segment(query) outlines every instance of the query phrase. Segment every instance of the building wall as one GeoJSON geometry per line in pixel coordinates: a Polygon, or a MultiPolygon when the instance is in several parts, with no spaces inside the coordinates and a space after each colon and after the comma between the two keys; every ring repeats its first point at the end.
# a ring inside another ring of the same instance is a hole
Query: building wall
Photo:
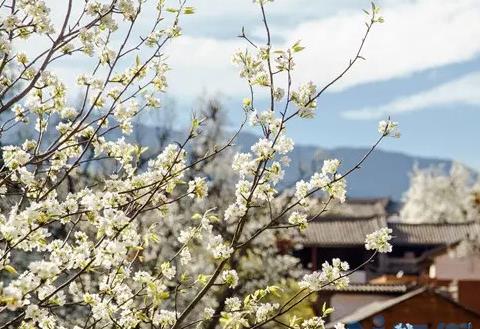
{"type": "Polygon", "coordinates": [[[385,321],[384,328],[391,329],[396,323],[409,323],[413,325],[418,325],[418,328],[426,328],[430,329],[445,328],[446,324],[452,323],[457,325],[459,329],[461,324],[471,322],[474,328],[480,328],[480,315],[475,314],[436,294],[428,291],[426,291],[409,299],[399,303],[385,310],[370,316],[360,322],[364,329],[369,329],[373,328],[373,320],[375,316],[382,315],[385,321]]]}
{"type": "Polygon", "coordinates": [[[463,305],[479,313],[480,313],[480,280],[458,280],[458,301],[463,305]]]}
{"type": "Polygon", "coordinates": [[[330,321],[334,321],[350,314],[354,311],[363,306],[372,302],[384,301],[396,297],[391,295],[369,294],[357,294],[337,293],[332,296],[330,302],[332,306],[335,310],[331,316],[330,321]]]}
{"type": "Polygon", "coordinates": [[[439,256],[435,257],[435,270],[437,279],[444,280],[480,280],[480,256],[473,256],[460,258],[454,257],[450,257],[447,253],[439,256]]]}

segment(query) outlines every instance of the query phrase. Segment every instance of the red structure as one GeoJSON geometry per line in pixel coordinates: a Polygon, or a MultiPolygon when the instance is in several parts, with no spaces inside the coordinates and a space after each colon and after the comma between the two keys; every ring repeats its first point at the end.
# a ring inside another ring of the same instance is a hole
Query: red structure
{"type": "MultiPolygon", "coordinates": [[[[337,320],[340,322],[346,323],[349,328],[393,328],[396,324],[408,322],[416,329],[468,329],[469,325],[473,328],[480,328],[480,314],[477,313],[439,293],[424,287],[395,298],[382,302],[372,303],[358,309],[348,316],[337,320]]],[[[334,324],[332,323],[326,327],[331,328],[334,324]]]]}
{"type": "Polygon", "coordinates": [[[460,256],[457,250],[462,242],[480,236],[480,224],[476,222],[457,224],[405,224],[400,221],[388,199],[374,199],[349,200],[324,217],[320,217],[311,223],[305,232],[303,244],[304,248],[296,253],[306,267],[316,271],[323,262],[336,257],[349,262],[353,268],[361,264],[371,255],[364,247],[365,235],[383,227],[390,227],[393,232],[393,253],[381,254],[375,261],[368,264],[351,278],[352,285],[342,292],[331,287],[319,292],[318,302],[321,306],[325,301],[336,309],[331,319],[331,327],[338,321],[346,323],[348,328],[380,329],[393,328],[393,324],[409,322],[414,325],[414,329],[466,329],[469,322],[476,328],[480,328],[480,255],[460,256]]]}

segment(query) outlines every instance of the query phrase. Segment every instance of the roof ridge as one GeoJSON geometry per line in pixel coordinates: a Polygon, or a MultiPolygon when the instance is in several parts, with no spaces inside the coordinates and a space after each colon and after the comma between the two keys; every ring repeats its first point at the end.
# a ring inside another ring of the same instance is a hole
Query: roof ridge
{"type": "Polygon", "coordinates": [[[331,220],[342,221],[360,221],[378,219],[384,219],[385,217],[384,215],[380,214],[374,214],[367,216],[361,216],[347,215],[349,216],[342,215],[330,214],[328,215],[320,216],[314,219],[312,222],[323,221],[331,220]]]}
{"type": "Polygon", "coordinates": [[[359,308],[354,312],[331,323],[327,324],[326,328],[332,328],[335,323],[340,322],[347,323],[353,321],[358,321],[357,318],[362,319],[382,311],[411,298],[427,290],[427,287],[423,286],[411,291],[397,297],[392,298],[385,301],[375,301],[367,304],[359,308]]]}
{"type": "Polygon", "coordinates": [[[465,225],[463,226],[479,224],[477,225],[480,225],[477,221],[472,220],[472,221],[465,222],[459,223],[413,223],[397,222],[393,222],[387,221],[387,224],[397,226],[395,225],[414,226],[458,226],[465,225]]]}

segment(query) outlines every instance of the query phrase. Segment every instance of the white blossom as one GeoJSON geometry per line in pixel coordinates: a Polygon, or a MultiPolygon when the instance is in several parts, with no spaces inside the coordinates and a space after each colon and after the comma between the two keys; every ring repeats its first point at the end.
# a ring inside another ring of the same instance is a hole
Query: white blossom
{"type": "Polygon", "coordinates": [[[174,265],[173,267],[169,262],[165,262],[161,264],[161,271],[162,273],[166,278],[170,280],[173,279],[176,273],[176,269],[174,265]]]}
{"type": "Polygon", "coordinates": [[[278,152],[280,154],[285,154],[292,151],[294,147],[294,143],[292,139],[283,135],[279,137],[274,147],[274,150],[278,152]]]}
{"type": "Polygon", "coordinates": [[[26,164],[30,158],[29,154],[20,148],[16,146],[10,145],[11,146],[6,146],[2,147],[2,154],[4,162],[7,167],[11,169],[17,169],[17,168],[26,164]]]}
{"type": "Polygon", "coordinates": [[[392,234],[392,229],[384,227],[366,236],[365,245],[366,250],[375,250],[382,253],[391,252],[392,250],[392,245],[388,242],[392,239],[391,232],[392,234]]]}
{"type": "Polygon", "coordinates": [[[153,324],[157,326],[160,326],[160,328],[165,329],[170,328],[175,324],[176,320],[176,313],[173,311],[163,310],[159,310],[161,311],[156,312],[153,318],[153,324]]]}
{"type": "MultiPolygon", "coordinates": [[[[262,38],[250,38],[242,31],[248,47],[235,52],[232,59],[251,92],[240,105],[258,138],[249,149],[233,148],[237,134],[225,144],[220,140],[226,132],[220,125],[223,112],[206,112],[205,119],[195,117],[185,139],[163,146],[164,136],[145,135],[136,122],[170,123],[170,119],[147,118],[142,114],[159,109],[168,86],[167,75],[170,68],[166,61],[175,38],[181,36],[183,16],[195,13],[196,9],[181,2],[117,0],[110,3],[100,0],[92,0],[74,7],[65,27],[56,17],[45,0],[17,0],[3,17],[0,35],[0,56],[3,60],[0,78],[5,123],[1,131],[12,145],[2,146],[2,179],[0,183],[0,267],[4,281],[0,282],[1,322],[25,329],[79,329],[84,325],[127,328],[152,327],[163,329],[188,326],[189,321],[201,328],[215,318],[223,329],[248,328],[272,320],[281,307],[278,297],[288,300],[283,285],[306,274],[292,253],[280,253],[282,240],[297,245],[301,235],[295,230],[280,229],[294,225],[304,230],[310,213],[310,195],[318,191],[341,201],[345,200],[346,184],[338,169],[340,162],[335,159],[325,161],[323,167],[308,180],[295,183],[295,197],[279,195],[286,185],[282,183],[295,143],[287,134],[289,123],[297,119],[314,117],[319,94],[313,82],[298,84],[291,72],[295,66],[295,55],[304,49],[299,41],[284,49],[261,43],[262,38]],[[44,44],[44,38],[52,39],[38,59],[29,45],[44,44]],[[221,301],[215,300],[216,290],[231,289],[223,309],[221,301]],[[72,64],[71,70],[60,72],[55,62],[66,60],[72,64]],[[73,76],[76,84],[64,79],[65,73],[73,76]],[[146,136],[153,149],[141,144],[146,136]],[[269,94],[271,102],[256,101],[269,94]],[[83,57],[95,66],[84,65],[83,57]]],[[[305,275],[299,284],[305,289],[315,291],[326,285],[344,288],[348,283],[348,264],[336,259],[323,265],[321,271],[305,275]]],[[[323,318],[294,318],[291,325],[294,329],[324,328],[323,318]]],[[[382,134],[397,136],[397,123],[387,121],[382,134]]],[[[367,245],[379,246],[379,237],[370,237],[367,245]]],[[[254,0],[262,6],[272,0],[254,0]]]]}
{"type": "Polygon", "coordinates": [[[215,235],[207,245],[207,249],[210,250],[212,254],[215,259],[225,259],[227,258],[233,253],[234,249],[228,245],[227,244],[220,235],[215,235]]]}
{"type": "Polygon", "coordinates": [[[280,305],[276,303],[275,304],[267,303],[263,303],[265,304],[260,304],[257,308],[255,315],[256,321],[258,323],[267,320],[272,313],[279,308],[280,305]]]}
{"type": "Polygon", "coordinates": [[[207,185],[206,180],[205,178],[196,177],[195,179],[189,182],[188,192],[189,192],[191,197],[195,197],[200,200],[203,199],[208,196],[208,189],[207,185]]]}
{"type": "Polygon", "coordinates": [[[250,148],[259,159],[264,160],[268,159],[272,156],[273,152],[272,143],[273,142],[268,139],[265,138],[261,139],[255,144],[250,148]]]}
{"type": "Polygon", "coordinates": [[[331,180],[328,176],[322,173],[315,173],[311,178],[309,183],[309,187],[317,189],[324,189],[327,187],[331,180]]]}
{"type": "Polygon", "coordinates": [[[326,188],[326,189],[329,194],[329,195],[343,203],[346,199],[346,181],[344,178],[340,178],[333,182],[328,184],[326,188]]]}
{"type": "Polygon", "coordinates": [[[307,226],[307,215],[296,211],[295,211],[289,216],[288,221],[291,224],[299,227],[299,229],[304,230],[307,226]]]}
{"type": "Polygon", "coordinates": [[[252,155],[249,153],[236,153],[233,159],[232,168],[235,171],[239,173],[242,178],[253,173],[256,168],[256,162],[252,160],[252,155]]]}
{"type": "Polygon", "coordinates": [[[330,160],[325,160],[322,167],[322,172],[324,175],[331,174],[335,174],[337,171],[340,164],[340,161],[337,159],[332,159],[330,160]]]}
{"type": "Polygon", "coordinates": [[[242,304],[239,298],[237,297],[230,297],[225,300],[226,310],[229,311],[237,311],[241,309],[241,304],[242,304]]]}
{"type": "Polygon", "coordinates": [[[215,314],[215,310],[209,307],[207,307],[203,310],[203,314],[202,318],[205,320],[210,320],[215,314]]]}
{"type": "Polygon", "coordinates": [[[52,262],[41,261],[38,261],[30,263],[29,267],[32,273],[36,274],[37,275],[42,279],[48,279],[60,273],[60,269],[59,269],[58,265],[52,262]]]}
{"type": "Polygon", "coordinates": [[[296,190],[295,195],[298,199],[302,199],[306,197],[310,189],[310,184],[304,181],[305,180],[301,180],[296,183],[296,190]]]}
{"type": "Polygon", "coordinates": [[[313,317],[309,319],[304,321],[303,321],[301,325],[302,329],[324,329],[324,327],[325,321],[320,317],[313,317]]]}
{"type": "Polygon", "coordinates": [[[224,219],[227,221],[235,220],[240,218],[245,215],[247,209],[246,206],[242,203],[233,203],[225,210],[224,219]]]}
{"type": "Polygon", "coordinates": [[[191,227],[184,230],[180,231],[179,237],[177,238],[180,243],[184,244],[186,243],[195,236],[196,231],[195,228],[194,228],[191,227]]]}
{"type": "Polygon", "coordinates": [[[188,248],[185,248],[181,251],[180,256],[180,260],[182,265],[186,265],[189,264],[192,258],[191,254],[188,248]]]}
{"type": "Polygon", "coordinates": [[[316,104],[315,96],[316,92],[316,86],[312,82],[308,82],[308,83],[301,85],[298,91],[292,91],[292,100],[298,108],[300,118],[313,118],[315,114],[316,104]]]}
{"type": "Polygon", "coordinates": [[[398,127],[398,123],[390,120],[383,120],[378,123],[378,132],[384,136],[391,136],[396,138],[400,138],[400,133],[398,127]]]}
{"type": "Polygon", "coordinates": [[[348,276],[345,276],[344,273],[349,270],[349,265],[347,262],[343,262],[337,258],[332,259],[332,264],[325,262],[322,265],[322,271],[315,271],[310,274],[306,274],[303,278],[299,283],[300,287],[308,289],[312,291],[319,291],[325,286],[332,284],[338,289],[342,289],[348,286],[349,282],[348,276]]]}
{"type": "Polygon", "coordinates": [[[10,285],[4,288],[2,294],[2,299],[6,306],[10,311],[14,311],[18,309],[22,304],[22,300],[23,296],[22,291],[18,288],[10,285]]]}
{"type": "Polygon", "coordinates": [[[400,218],[402,222],[417,224],[418,223],[447,223],[466,222],[474,220],[478,215],[480,210],[475,203],[475,197],[480,190],[480,180],[475,185],[471,173],[465,166],[455,162],[447,173],[443,167],[433,167],[422,169],[415,168],[411,174],[410,181],[410,186],[403,198],[404,205],[400,211],[400,218]]]}
{"type": "Polygon", "coordinates": [[[234,288],[238,285],[239,280],[237,272],[234,270],[227,270],[222,272],[222,277],[223,283],[227,285],[228,287],[233,289],[234,288]]]}

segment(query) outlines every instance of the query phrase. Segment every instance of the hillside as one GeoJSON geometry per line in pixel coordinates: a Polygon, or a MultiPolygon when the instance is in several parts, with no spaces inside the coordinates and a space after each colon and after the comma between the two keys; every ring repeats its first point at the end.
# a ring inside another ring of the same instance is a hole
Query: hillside
{"type": "MultiPolygon", "coordinates": [[[[388,196],[396,200],[400,200],[403,193],[409,188],[409,174],[415,165],[422,168],[434,165],[443,164],[448,171],[453,161],[446,159],[428,158],[377,149],[367,160],[360,170],[353,173],[348,179],[348,191],[350,197],[373,197],[388,196]]],[[[307,178],[316,170],[320,169],[325,158],[339,158],[342,162],[342,170],[347,170],[356,164],[368,150],[368,148],[355,148],[345,147],[329,149],[314,146],[296,145],[291,157],[292,161],[287,169],[282,187],[289,187],[300,179],[307,178]]],[[[151,154],[158,152],[158,136],[161,130],[158,128],[142,127],[141,142],[149,146],[151,154]]],[[[240,149],[246,152],[257,139],[255,135],[248,133],[242,133],[238,139],[237,144],[240,149]]],[[[183,135],[175,132],[171,138],[175,140],[181,140],[183,135]]]]}
{"type": "MultiPolygon", "coordinates": [[[[407,190],[409,183],[409,173],[415,165],[422,168],[434,165],[443,164],[446,170],[450,168],[452,161],[447,159],[427,158],[377,149],[367,160],[359,171],[352,173],[348,179],[348,193],[350,197],[362,198],[367,197],[379,197],[388,196],[396,200],[400,200],[403,193],[407,190]]],[[[310,177],[312,173],[321,168],[323,160],[327,158],[339,158],[342,162],[342,171],[348,170],[356,164],[368,150],[367,148],[355,148],[345,147],[329,149],[313,146],[297,145],[291,155],[292,162],[286,170],[285,178],[281,188],[292,186],[299,179],[310,177]]],[[[142,125],[135,128],[136,135],[126,138],[138,140],[141,144],[149,147],[148,155],[157,154],[160,150],[160,141],[164,132],[162,128],[142,125]]],[[[18,144],[20,139],[24,140],[30,135],[32,131],[24,129],[19,133],[12,133],[2,136],[1,145],[18,144]]],[[[248,133],[243,133],[238,137],[237,146],[245,152],[258,139],[255,135],[248,133]]],[[[184,139],[184,134],[174,131],[166,138],[170,140],[179,141],[184,139]]],[[[109,139],[116,139],[121,136],[116,133],[109,134],[109,139]]]]}

